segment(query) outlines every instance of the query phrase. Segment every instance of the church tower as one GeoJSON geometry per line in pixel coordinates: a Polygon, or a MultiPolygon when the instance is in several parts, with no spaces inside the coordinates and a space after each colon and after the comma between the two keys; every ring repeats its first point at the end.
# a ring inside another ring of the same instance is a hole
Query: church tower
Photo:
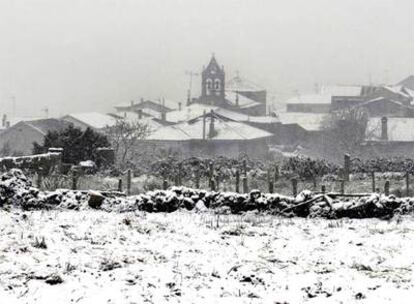
{"type": "Polygon", "coordinates": [[[220,106],[224,103],[225,97],[225,75],[224,68],[219,66],[214,56],[213,55],[207,67],[203,69],[201,76],[202,80],[202,87],[200,101],[201,103],[220,106]]]}

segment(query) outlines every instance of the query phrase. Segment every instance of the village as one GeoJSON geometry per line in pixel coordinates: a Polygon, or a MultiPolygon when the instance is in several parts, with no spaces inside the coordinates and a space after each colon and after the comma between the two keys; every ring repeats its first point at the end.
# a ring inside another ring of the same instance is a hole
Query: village
{"type": "MultiPolygon", "coordinates": [[[[189,88],[186,101],[174,101],[164,98],[153,100],[143,97],[113,106],[113,111],[109,113],[87,112],[69,113],[60,117],[30,118],[9,117],[5,112],[2,116],[0,139],[0,150],[4,156],[32,155],[34,141],[41,145],[47,133],[60,131],[71,125],[82,130],[89,128],[104,133],[107,128],[115,125],[117,121],[135,122],[149,127],[150,132],[143,137],[134,149],[150,151],[156,149],[178,152],[184,157],[197,156],[213,157],[223,155],[236,158],[243,152],[255,158],[269,159],[272,152],[279,153],[290,153],[318,158],[323,157],[330,158],[329,149],[329,122],[335,114],[350,111],[361,111],[368,115],[363,136],[357,146],[352,146],[352,152],[361,157],[389,157],[414,155],[414,134],[411,127],[414,123],[414,76],[410,76],[394,84],[324,85],[315,87],[315,93],[298,94],[285,100],[269,101],[267,90],[239,75],[228,79],[224,69],[213,55],[207,65],[203,66],[200,85],[201,95],[194,98],[189,88]]],[[[332,154],[332,160],[338,159],[338,155],[332,154]]]]}

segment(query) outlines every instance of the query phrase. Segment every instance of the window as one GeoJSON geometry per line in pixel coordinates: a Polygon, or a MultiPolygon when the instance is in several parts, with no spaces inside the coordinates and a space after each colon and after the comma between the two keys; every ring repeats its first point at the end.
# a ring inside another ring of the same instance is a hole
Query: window
{"type": "Polygon", "coordinates": [[[215,79],[215,81],[214,86],[215,90],[220,90],[220,80],[219,79],[215,79]]]}
{"type": "Polygon", "coordinates": [[[209,77],[206,81],[206,86],[207,90],[213,89],[212,88],[212,81],[209,77]]]}

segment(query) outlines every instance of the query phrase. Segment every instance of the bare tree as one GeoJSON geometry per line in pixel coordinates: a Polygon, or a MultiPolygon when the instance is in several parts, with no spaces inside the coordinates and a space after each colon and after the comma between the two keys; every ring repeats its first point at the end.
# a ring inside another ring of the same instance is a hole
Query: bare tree
{"type": "Polygon", "coordinates": [[[353,152],[365,140],[368,121],[368,115],[362,108],[349,108],[341,111],[333,112],[324,123],[323,128],[330,140],[329,145],[333,145],[342,152],[353,152]]]}
{"type": "Polygon", "coordinates": [[[118,162],[121,166],[132,160],[134,147],[135,148],[139,141],[146,138],[150,134],[150,129],[148,125],[141,123],[137,121],[130,122],[123,119],[119,119],[114,126],[106,128],[106,133],[108,137],[111,142],[113,148],[118,162]]]}

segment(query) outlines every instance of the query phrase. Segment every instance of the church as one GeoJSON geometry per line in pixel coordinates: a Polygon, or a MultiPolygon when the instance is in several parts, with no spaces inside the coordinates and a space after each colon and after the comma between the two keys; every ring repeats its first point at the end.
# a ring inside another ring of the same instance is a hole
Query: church
{"type": "Polygon", "coordinates": [[[204,67],[201,76],[201,95],[196,102],[207,105],[216,106],[252,116],[266,116],[266,90],[249,81],[242,78],[238,75],[226,83],[224,67],[219,65],[214,55],[213,55],[208,65],[204,67]]]}

